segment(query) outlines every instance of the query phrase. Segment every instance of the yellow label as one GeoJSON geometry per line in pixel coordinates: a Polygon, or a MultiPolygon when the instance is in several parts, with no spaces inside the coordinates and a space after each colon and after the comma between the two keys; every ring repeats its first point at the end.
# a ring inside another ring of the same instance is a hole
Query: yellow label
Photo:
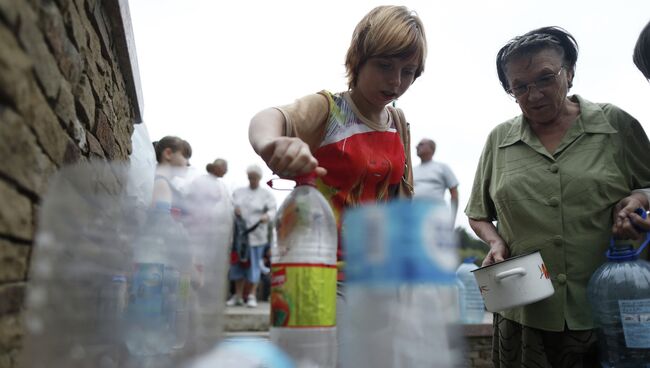
{"type": "Polygon", "coordinates": [[[336,325],[336,282],[337,270],[335,265],[289,264],[280,264],[272,266],[271,297],[271,325],[275,327],[330,327],[336,325]]]}

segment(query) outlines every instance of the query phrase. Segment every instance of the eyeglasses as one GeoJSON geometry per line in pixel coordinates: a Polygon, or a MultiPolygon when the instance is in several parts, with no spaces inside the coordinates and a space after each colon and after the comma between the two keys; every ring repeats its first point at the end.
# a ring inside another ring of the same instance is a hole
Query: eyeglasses
{"type": "Polygon", "coordinates": [[[511,88],[506,92],[516,98],[524,95],[528,93],[531,87],[533,86],[539,90],[552,86],[556,83],[557,79],[564,68],[562,65],[558,72],[551,74],[547,74],[530,83],[518,85],[511,88]]]}

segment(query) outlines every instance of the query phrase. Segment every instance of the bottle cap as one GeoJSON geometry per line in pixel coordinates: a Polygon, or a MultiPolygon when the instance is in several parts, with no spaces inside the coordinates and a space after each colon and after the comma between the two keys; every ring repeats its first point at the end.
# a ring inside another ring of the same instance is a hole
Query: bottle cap
{"type": "Polygon", "coordinates": [[[309,185],[314,187],[316,186],[316,182],[317,176],[316,172],[311,172],[306,174],[300,175],[294,178],[295,182],[296,182],[296,186],[305,185],[309,185]]]}

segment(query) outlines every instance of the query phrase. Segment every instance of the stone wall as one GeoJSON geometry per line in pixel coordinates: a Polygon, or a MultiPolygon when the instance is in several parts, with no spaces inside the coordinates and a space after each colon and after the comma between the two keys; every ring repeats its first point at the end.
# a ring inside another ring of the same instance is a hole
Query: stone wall
{"type": "Polygon", "coordinates": [[[463,325],[466,350],[467,348],[463,364],[464,367],[479,368],[489,368],[493,367],[491,358],[492,356],[492,324],[475,324],[473,325],[463,325]]]}
{"type": "Polygon", "coordinates": [[[0,0],[0,198],[3,202],[0,206],[0,368],[16,366],[16,360],[22,344],[25,287],[29,279],[29,261],[40,201],[52,173],[65,164],[97,157],[113,160],[127,160],[131,149],[132,123],[139,121],[140,110],[132,92],[133,72],[124,62],[124,24],[114,21],[125,1],[76,0],[0,0]]]}

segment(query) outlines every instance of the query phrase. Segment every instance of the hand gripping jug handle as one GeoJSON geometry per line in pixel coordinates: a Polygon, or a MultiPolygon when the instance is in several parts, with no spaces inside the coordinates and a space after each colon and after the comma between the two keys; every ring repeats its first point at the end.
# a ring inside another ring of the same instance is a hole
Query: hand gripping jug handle
{"type": "MultiPolygon", "coordinates": [[[[611,260],[623,260],[628,259],[631,257],[639,257],[650,241],[650,232],[646,232],[646,237],[644,241],[640,247],[634,252],[624,253],[620,255],[614,254],[611,251],[615,249],[615,237],[610,237],[610,244],[609,248],[606,253],[607,258],[611,260]]],[[[647,212],[643,208],[639,208],[634,211],[644,219],[647,217],[647,212]]],[[[640,228],[635,225],[635,229],[639,231],[645,231],[640,228]]]]}

